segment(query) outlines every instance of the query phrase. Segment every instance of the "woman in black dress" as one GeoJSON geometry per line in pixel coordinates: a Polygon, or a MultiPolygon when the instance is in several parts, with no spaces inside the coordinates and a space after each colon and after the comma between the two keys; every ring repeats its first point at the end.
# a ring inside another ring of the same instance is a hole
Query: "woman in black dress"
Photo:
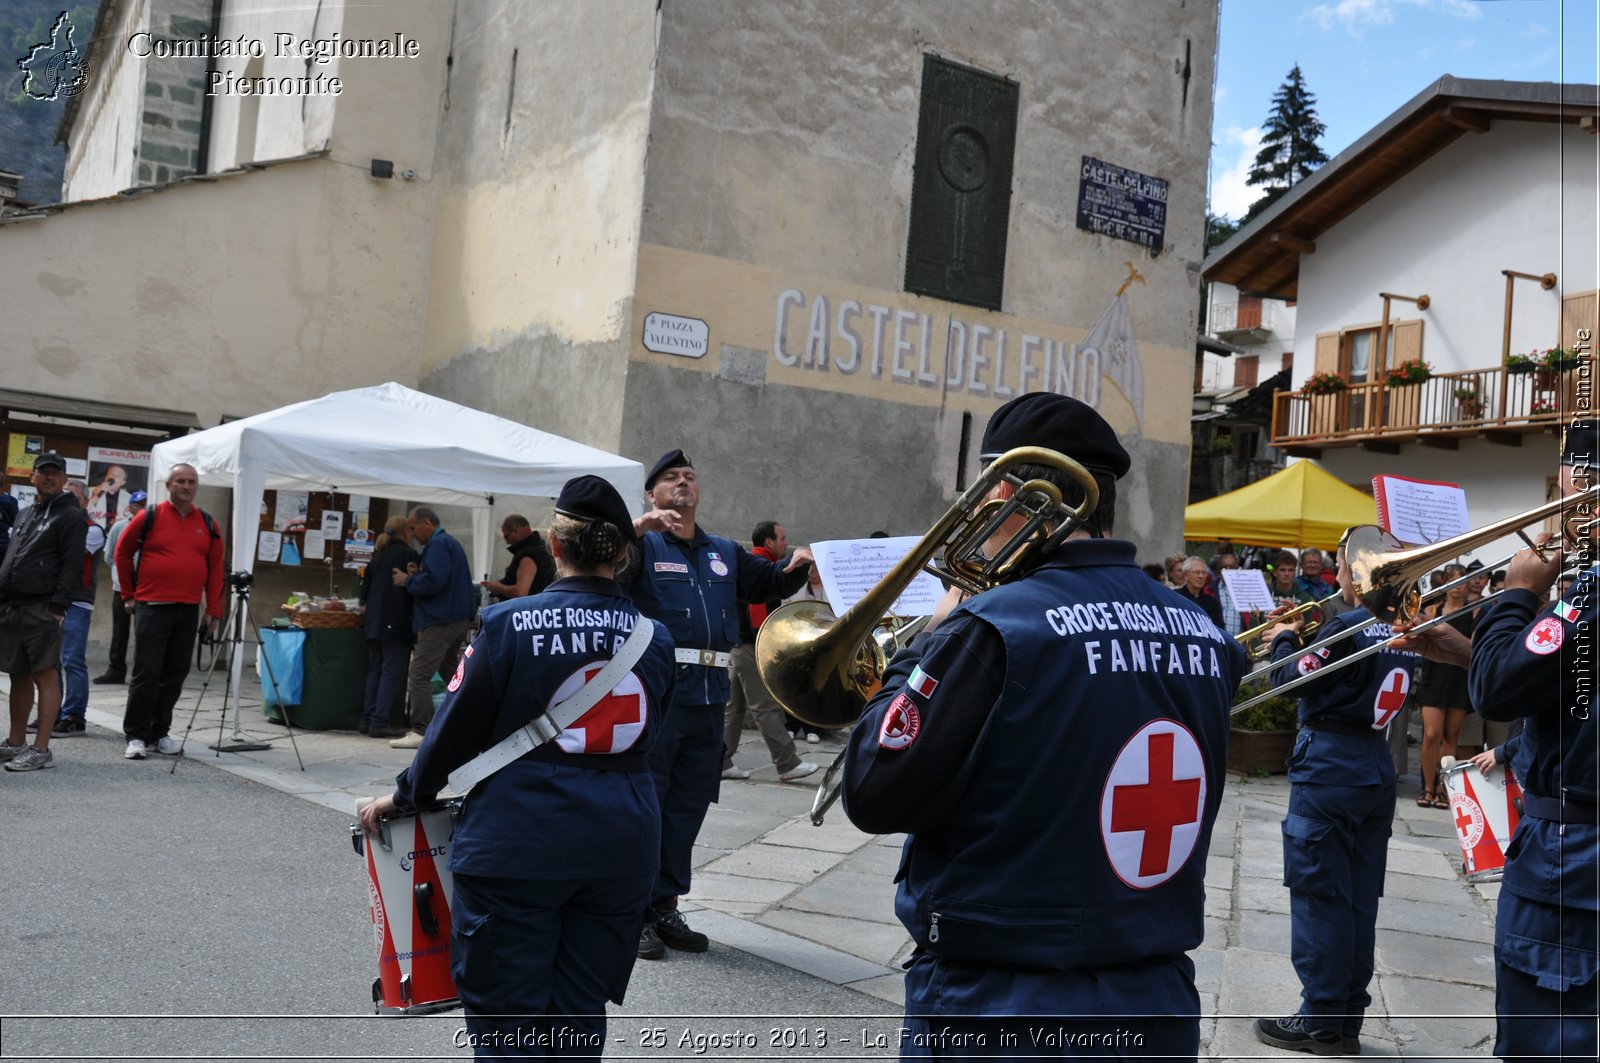
{"type": "MultiPolygon", "coordinates": [[[[1449,800],[1438,777],[1439,764],[1443,753],[1455,754],[1463,722],[1470,710],[1466,669],[1425,659],[1421,663],[1416,701],[1422,706],[1423,735],[1421,749],[1422,789],[1417,799],[1418,807],[1449,808],[1449,800]]],[[[1467,603],[1468,593],[1466,583],[1447,590],[1444,600],[1430,611],[1430,617],[1458,610],[1467,603]]],[[[1473,628],[1475,614],[1464,613],[1445,622],[1470,638],[1473,628]]],[[[1467,569],[1458,563],[1443,568],[1444,581],[1456,580],[1466,575],[1467,569]]]]}

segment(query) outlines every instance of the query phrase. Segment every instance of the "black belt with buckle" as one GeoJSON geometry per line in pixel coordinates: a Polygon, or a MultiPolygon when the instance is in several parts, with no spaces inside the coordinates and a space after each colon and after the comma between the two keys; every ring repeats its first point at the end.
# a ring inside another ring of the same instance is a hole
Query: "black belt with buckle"
{"type": "Polygon", "coordinates": [[[1534,818],[1566,824],[1600,825],[1600,805],[1572,798],[1554,798],[1524,791],[1522,797],[1524,814],[1534,818]]]}

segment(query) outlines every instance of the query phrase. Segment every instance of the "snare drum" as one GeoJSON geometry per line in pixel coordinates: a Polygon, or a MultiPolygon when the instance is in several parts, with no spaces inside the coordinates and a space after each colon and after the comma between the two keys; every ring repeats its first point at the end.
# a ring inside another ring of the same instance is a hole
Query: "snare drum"
{"type": "Polygon", "coordinates": [[[378,835],[366,834],[358,823],[351,826],[354,850],[365,859],[370,913],[376,944],[379,974],[372,987],[373,1008],[380,1014],[403,1015],[445,1010],[460,1004],[451,974],[451,907],[452,876],[446,865],[453,832],[453,818],[460,805],[460,799],[437,803],[416,814],[391,814],[380,821],[378,835]]]}
{"type": "Polygon", "coordinates": [[[1462,852],[1466,880],[1470,882],[1497,881],[1502,877],[1505,861],[1505,853],[1518,822],[1521,791],[1508,765],[1497,765],[1493,775],[1487,780],[1471,761],[1462,761],[1442,768],[1441,774],[1449,798],[1451,814],[1462,852]]]}

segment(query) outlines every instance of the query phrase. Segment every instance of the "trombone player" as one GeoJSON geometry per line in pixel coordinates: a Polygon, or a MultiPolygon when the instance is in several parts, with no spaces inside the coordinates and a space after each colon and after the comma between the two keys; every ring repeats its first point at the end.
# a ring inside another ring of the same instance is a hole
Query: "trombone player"
{"type": "MultiPolygon", "coordinates": [[[[1258,1020],[1254,1028],[1257,1039],[1272,1046],[1319,1055],[1359,1055],[1364,1012],[1372,1001],[1367,989],[1374,971],[1375,927],[1396,800],[1396,774],[1386,730],[1404,706],[1413,685],[1417,654],[1393,649],[1380,651],[1348,667],[1338,667],[1341,659],[1392,637],[1387,623],[1361,627],[1373,614],[1359,605],[1321,625],[1319,641],[1353,627],[1353,636],[1312,652],[1301,651],[1300,619],[1276,625],[1263,634],[1279,667],[1273,679],[1280,684],[1327,669],[1330,673],[1306,684],[1300,706],[1300,728],[1289,760],[1290,804],[1282,824],[1284,881],[1291,894],[1291,959],[1302,986],[1302,1006],[1296,1015],[1258,1020]]],[[[1344,543],[1337,552],[1337,579],[1344,602],[1356,606],[1356,592],[1344,543]]]]}
{"type": "MultiPolygon", "coordinates": [[[[1195,1059],[1199,1042],[1199,1001],[1187,952],[1202,943],[1206,854],[1220,799],[1230,702],[1246,665],[1243,653],[1197,606],[1149,579],[1136,564],[1132,543],[1110,540],[1116,483],[1132,464],[1111,427],[1089,406],[1060,394],[1030,393],[1005,404],[990,419],[980,453],[986,463],[1019,446],[1044,447],[1074,459],[1092,473],[1100,501],[1083,525],[1018,577],[963,601],[957,589],[946,594],[919,643],[896,655],[848,740],[843,789],[844,810],[859,828],[874,833],[907,832],[895,909],[917,944],[907,975],[901,1057],[1107,1055],[1195,1059]]],[[[1018,471],[1022,479],[1050,479],[1072,506],[1085,500],[1086,488],[1059,469],[1031,466],[1018,471]]],[[[1023,517],[1014,514],[988,539],[983,552],[995,558],[1023,517]]],[[[988,497],[1008,498],[1016,489],[1002,480],[988,497]]]]}
{"type": "MultiPolygon", "coordinates": [[[[1597,1058],[1597,1016],[1600,1012],[1600,870],[1600,806],[1595,641],[1600,628],[1600,570],[1595,563],[1595,514],[1586,502],[1563,513],[1569,540],[1577,544],[1580,576],[1551,611],[1541,612],[1540,603],[1566,562],[1563,549],[1518,551],[1507,569],[1504,595],[1480,616],[1471,641],[1443,624],[1413,639],[1430,658],[1469,666],[1468,683],[1474,707],[1487,720],[1525,720],[1521,744],[1512,766],[1524,792],[1524,810],[1508,851],[1497,911],[1495,935],[1497,1033],[1494,1052],[1504,1060],[1597,1058]]],[[[1564,435],[1559,483],[1564,496],[1593,487],[1600,425],[1589,419],[1573,422],[1564,435]]]]}

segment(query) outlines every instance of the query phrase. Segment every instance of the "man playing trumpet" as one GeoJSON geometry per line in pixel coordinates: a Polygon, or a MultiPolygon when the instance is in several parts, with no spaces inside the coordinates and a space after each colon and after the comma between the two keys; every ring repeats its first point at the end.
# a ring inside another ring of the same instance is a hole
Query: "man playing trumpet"
{"type": "MultiPolygon", "coordinates": [[[[1241,648],[1191,602],[1152,581],[1136,564],[1132,543],[1110,540],[1116,482],[1132,464],[1111,427],[1089,406],[1061,395],[1032,393],[1003,405],[990,420],[981,449],[987,463],[1022,445],[1048,448],[1075,460],[1093,474],[1100,501],[1085,523],[1014,579],[965,600],[958,590],[947,594],[918,644],[897,654],[849,739],[843,788],[844,809],[859,828],[874,833],[907,832],[895,910],[918,945],[907,972],[902,1059],[942,1055],[1122,1055],[1193,1059],[1197,1053],[1199,1001],[1187,952],[1202,943],[1205,860],[1221,794],[1229,705],[1246,663],[1241,648]]],[[[1086,499],[1086,488],[1059,467],[1026,465],[1013,471],[1022,480],[1049,479],[1071,506],[1086,499]]],[[[983,547],[992,559],[1026,518],[1013,513],[983,547]]],[[[1016,488],[1002,480],[988,497],[1010,499],[1016,488]]]]}

